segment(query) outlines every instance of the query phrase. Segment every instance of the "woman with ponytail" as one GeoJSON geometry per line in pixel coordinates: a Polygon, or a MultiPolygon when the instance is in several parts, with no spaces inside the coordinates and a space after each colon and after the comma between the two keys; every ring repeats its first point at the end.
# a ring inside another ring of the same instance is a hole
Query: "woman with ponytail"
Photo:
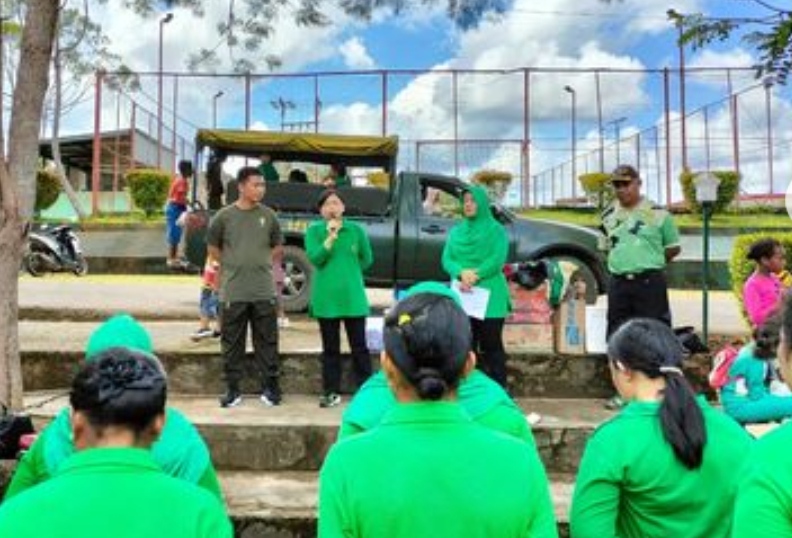
{"type": "Polygon", "coordinates": [[[319,515],[319,538],[344,537],[434,538],[440,536],[475,538],[526,537],[557,537],[557,530],[545,472],[534,448],[522,441],[479,426],[464,411],[456,399],[459,382],[475,367],[470,326],[457,296],[447,286],[426,283],[417,286],[386,316],[381,364],[396,402],[375,429],[342,440],[330,450],[320,474],[319,515]]]}
{"type": "Polygon", "coordinates": [[[640,318],[625,323],[611,337],[608,344],[609,363],[614,385],[627,404],[616,416],[599,427],[589,439],[578,473],[570,518],[572,538],[626,538],[678,536],[689,538],[717,538],[729,536],[736,490],[752,439],[733,420],[710,407],[704,399],[696,398],[682,371],[683,350],[672,330],[662,322],[640,318]]]}

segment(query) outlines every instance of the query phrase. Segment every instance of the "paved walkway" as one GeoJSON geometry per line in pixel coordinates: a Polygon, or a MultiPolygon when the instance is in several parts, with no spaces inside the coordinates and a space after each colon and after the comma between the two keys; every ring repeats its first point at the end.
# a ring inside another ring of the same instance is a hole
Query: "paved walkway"
{"type": "MultiPolygon", "coordinates": [[[[211,341],[192,343],[187,336],[197,327],[198,277],[177,275],[167,276],[142,276],[96,275],[79,278],[71,275],[53,275],[40,278],[22,276],[19,281],[20,327],[20,340],[22,350],[79,349],[96,323],[117,312],[127,312],[145,321],[160,349],[166,349],[175,346],[209,350],[218,344],[211,341]]],[[[746,330],[733,295],[728,292],[711,292],[710,297],[710,335],[744,335],[746,330]]],[[[319,334],[315,322],[304,315],[290,315],[291,327],[281,332],[281,350],[286,351],[319,350],[319,334]]],[[[702,303],[699,291],[671,291],[672,310],[675,326],[690,325],[701,329],[702,303]]],[[[387,290],[369,289],[369,296],[373,308],[380,311],[391,305],[391,293],[387,290]]]]}

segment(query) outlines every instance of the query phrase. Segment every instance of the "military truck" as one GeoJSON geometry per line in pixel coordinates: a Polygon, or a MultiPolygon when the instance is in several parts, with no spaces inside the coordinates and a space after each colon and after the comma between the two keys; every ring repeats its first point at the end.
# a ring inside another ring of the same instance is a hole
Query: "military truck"
{"type": "MultiPolygon", "coordinates": [[[[253,159],[250,164],[258,164],[258,158],[266,152],[280,168],[300,169],[341,164],[360,172],[353,180],[354,185],[338,189],[346,204],[346,216],[363,225],[368,232],[374,255],[374,262],[366,274],[367,287],[402,288],[423,280],[448,280],[441,266],[442,251],[449,230],[462,219],[461,198],[469,186],[458,178],[421,172],[395,172],[398,137],[382,137],[230,130],[199,130],[196,143],[199,157],[195,160],[198,171],[209,149],[213,163],[234,156],[253,159]],[[430,207],[425,202],[429,192],[436,201],[430,207]]],[[[558,260],[568,278],[575,276],[586,280],[588,301],[592,302],[605,290],[606,273],[603,255],[598,249],[597,234],[585,228],[546,220],[522,218],[496,202],[490,208],[506,229],[510,239],[508,262],[514,262],[552,258],[558,260]]],[[[285,274],[284,302],[287,312],[303,311],[307,307],[311,288],[312,268],[304,250],[304,233],[310,223],[319,218],[316,200],[324,187],[316,174],[309,182],[268,182],[264,203],[277,210],[285,241],[283,266],[285,274]]],[[[193,219],[201,224],[187,228],[187,256],[191,263],[202,266],[206,250],[205,239],[207,218],[193,219]]],[[[201,192],[199,186],[194,184],[193,193],[201,192]]]]}

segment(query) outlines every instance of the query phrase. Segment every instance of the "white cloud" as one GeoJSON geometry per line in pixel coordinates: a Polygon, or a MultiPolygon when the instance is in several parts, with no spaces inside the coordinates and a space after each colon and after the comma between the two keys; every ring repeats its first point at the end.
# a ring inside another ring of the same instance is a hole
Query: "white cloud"
{"type": "Polygon", "coordinates": [[[350,69],[355,70],[364,70],[375,68],[375,63],[369,54],[362,40],[358,37],[353,37],[340,45],[339,50],[344,60],[345,65],[350,69]]]}

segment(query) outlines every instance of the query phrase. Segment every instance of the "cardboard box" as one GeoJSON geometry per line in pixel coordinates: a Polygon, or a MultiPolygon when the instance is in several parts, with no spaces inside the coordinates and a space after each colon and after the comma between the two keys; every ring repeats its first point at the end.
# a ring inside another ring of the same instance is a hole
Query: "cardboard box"
{"type": "Polygon", "coordinates": [[[575,355],[585,355],[586,351],[585,345],[586,341],[586,305],[584,300],[577,299],[562,302],[556,314],[555,321],[555,348],[557,353],[575,355]]]}
{"type": "Polygon", "coordinates": [[[539,287],[533,290],[528,290],[513,282],[509,282],[509,288],[512,305],[512,311],[510,315],[506,320],[506,324],[548,324],[552,322],[552,315],[553,311],[547,299],[547,283],[543,284],[539,287]]]}
{"type": "Polygon", "coordinates": [[[553,337],[554,327],[550,322],[543,324],[505,324],[503,331],[503,340],[507,353],[554,353],[553,337]]]}

